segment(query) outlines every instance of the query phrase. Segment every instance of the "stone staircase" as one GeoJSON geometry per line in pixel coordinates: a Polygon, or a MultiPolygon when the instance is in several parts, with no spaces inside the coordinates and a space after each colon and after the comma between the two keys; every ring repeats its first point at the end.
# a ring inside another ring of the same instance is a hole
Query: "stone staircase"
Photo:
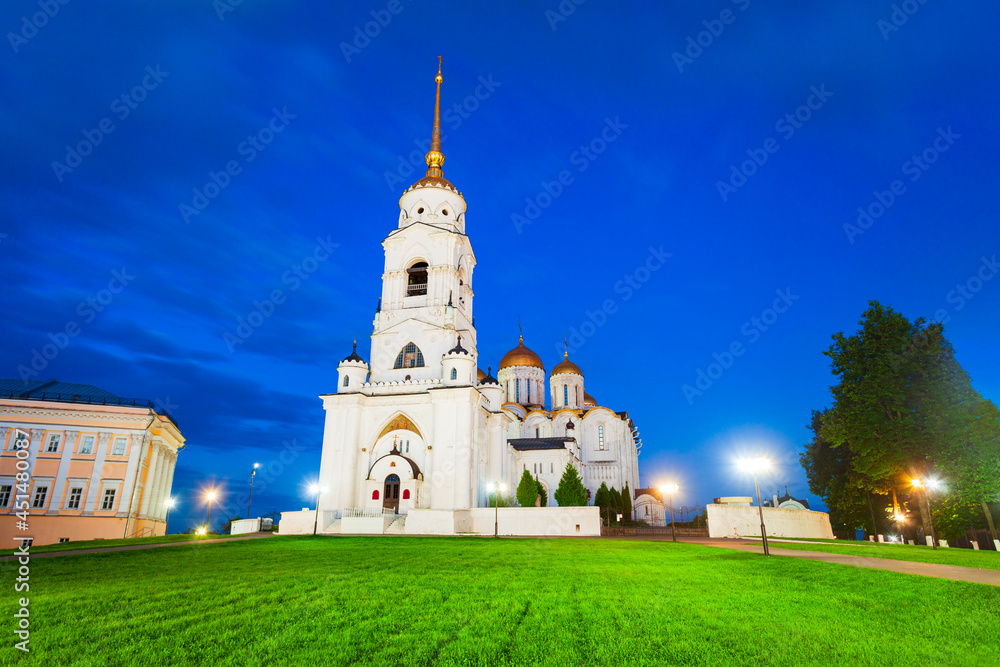
{"type": "Polygon", "coordinates": [[[384,534],[403,534],[405,530],[406,515],[400,515],[384,529],[384,534]]]}

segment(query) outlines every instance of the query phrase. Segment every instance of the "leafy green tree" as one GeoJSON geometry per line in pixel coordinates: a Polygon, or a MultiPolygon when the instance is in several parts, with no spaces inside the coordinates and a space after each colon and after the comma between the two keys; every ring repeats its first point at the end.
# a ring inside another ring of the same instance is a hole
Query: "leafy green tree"
{"type": "Polygon", "coordinates": [[[632,493],[627,482],[626,483],[621,493],[622,501],[622,512],[626,521],[632,521],[632,493]]]}
{"type": "MultiPolygon", "coordinates": [[[[944,337],[942,325],[919,319],[912,321],[873,300],[859,322],[861,329],[851,337],[837,332],[827,353],[833,372],[840,380],[831,390],[834,403],[822,420],[822,435],[835,447],[847,446],[852,452],[851,469],[873,489],[888,493],[894,486],[909,486],[909,479],[937,475],[958,478],[953,490],[959,500],[982,502],[998,494],[992,467],[999,464],[989,454],[1000,436],[1000,423],[992,416],[996,410],[973,389],[968,375],[955,359],[952,347],[944,337]],[[961,470],[971,468],[978,472],[967,476],[961,470]]],[[[917,493],[925,533],[930,534],[927,494],[917,493]]]]}
{"type": "Polygon", "coordinates": [[[617,515],[622,512],[622,500],[620,492],[615,488],[611,486],[610,493],[610,504],[609,502],[612,523],[618,523],[617,515]]]}
{"type": "Polygon", "coordinates": [[[567,463],[566,467],[555,492],[554,497],[558,505],[563,507],[574,506],[586,506],[587,502],[587,492],[578,472],[571,463],[567,463]]]}
{"type": "Polygon", "coordinates": [[[594,505],[599,507],[602,520],[609,520],[610,492],[605,482],[602,482],[594,497],[594,505]]]}
{"type": "Polygon", "coordinates": [[[547,494],[544,487],[540,481],[536,479],[537,494],[540,499],[540,507],[547,507],[547,494]]]}
{"type": "Polygon", "coordinates": [[[518,504],[522,507],[534,507],[537,499],[537,486],[536,481],[528,471],[524,470],[516,491],[516,496],[518,504]]]}
{"type": "Polygon", "coordinates": [[[488,507],[514,507],[517,505],[517,501],[514,496],[501,494],[498,497],[496,492],[489,494],[488,499],[488,507]]]}

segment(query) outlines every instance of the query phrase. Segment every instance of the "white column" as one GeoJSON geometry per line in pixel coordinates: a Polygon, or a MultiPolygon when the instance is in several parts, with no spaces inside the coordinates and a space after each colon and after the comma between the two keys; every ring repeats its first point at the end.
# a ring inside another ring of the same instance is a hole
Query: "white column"
{"type": "Polygon", "coordinates": [[[175,451],[171,456],[169,471],[166,478],[163,497],[164,501],[161,507],[161,515],[165,519],[167,510],[165,501],[170,495],[177,459],[177,454],[175,451]]]}
{"type": "Polygon", "coordinates": [[[47,514],[57,514],[61,503],[63,491],[66,481],[72,452],[78,432],[76,431],[66,431],[63,438],[60,462],[50,497],[47,514]]]}
{"type": "Polygon", "coordinates": [[[130,511],[135,512],[137,509],[134,505],[135,486],[137,481],[136,474],[136,469],[141,465],[143,453],[148,436],[148,432],[144,432],[143,437],[136,442],[137,435],[133,437],[133,443],[129,452],[129,459],[127,468],[123,482],[122,499],[119,505],[119,511],[117,516],[122,517],[128,516],[130,511]]]}
{"type": "Polygon", "coordinates": [[[162,485],[169,463],[169,450],[166,446],[161,444],[160,447],[160,455],[155,475],[150,490],[150,502],[148,510],[148,516],[154,519],[159,516],[160,503],[162,502],[162,485]]]}
{"type": "Polygon", "coordinates": [[[142,493],[139,510],[139,515],[143,516],[147,515],[149,506],[152,487],[157,466],[160,456],[160,448],[159,444],[155,442],[151,442],[150,451],[148,458],[147,470],[142,485],[142,493]]]}
{"type": "Polygon", "coordinates": [[[155,497],[156,507],[154,514],[155,518],[160,519],[164,518],[165,510],[165,503],[169,487],[169,480],[174,464],[174,454],[168,450],[166,454],[165,464],[163,468],[163,473],[157,487],[157,492],[155,497]]]}
{"type": "Polygon", "coordinates": [[[98,505],[98,496],[100,488],[100,482],[102,478],[103,467],[112,433],[103,432],[98,434],[98,446],[88,488],[86,501],[83,506],[83,516],[92,515],[98,505]]]}

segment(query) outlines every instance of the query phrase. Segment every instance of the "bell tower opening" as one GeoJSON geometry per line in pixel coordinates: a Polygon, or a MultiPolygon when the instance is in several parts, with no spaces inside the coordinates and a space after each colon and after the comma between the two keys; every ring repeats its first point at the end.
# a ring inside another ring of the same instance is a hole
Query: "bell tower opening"
{"type": "Polygon", "coordinates": [[[420,261],[414,264],[407,269],[408,279],[406,296],[419,296],[427,294],[428,278],[428,263],[420,261]]]}

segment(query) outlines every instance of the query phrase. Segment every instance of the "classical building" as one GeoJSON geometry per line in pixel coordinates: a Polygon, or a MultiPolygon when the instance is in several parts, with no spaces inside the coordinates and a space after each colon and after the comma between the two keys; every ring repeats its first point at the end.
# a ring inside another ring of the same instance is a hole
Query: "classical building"
{"type": "MultiPolygon", "coordinates": [[[[603,482],[616,487],[638,487],[638,432],[627,413],[601,406],[585,389],[583,371],[565,355],[547,376],[543,360],[526,346],[523,337],[499,362],[496,373],[479,359],[473,306],[476,260],[466,219],[467,203],[460,191],[444,177],[440,137],[441,74],[439,69],[431,148],[426,157],[428,172],[401,195],[397,225],[383,240],[385,260],[381,293],[371,336],[370,364],[355,349],[338,366],[337,392],[321,396],[326,415],[319,483],[320,530],[331,528],[339,518],[382,512],[404,514],[413,509],[458,510],[487,507],[491,484],[504,483],[511,494],[525,469],[545,487],[549,505],[567,463],[576,467],[592,495],[603,482]],[[552,398],[546,408],[546,388],[552,398]]],[[[302,518],[311,530],[312,516],[302,518]]]]}
{"type": "Polygon", "coordinates": [[[0,513],[3,517],[1,534],[9,545],[11,537],[31,538],[34,545],[68,541],[164,535],[167,506],[178,452],[184,448],[184,439],[171,417],[146,401],[122,398],[94,386],[53,380],[26,382],[14,379],[0,379],[0,513]],[[28,530],[19,530],[17,515],[25,512],[22,502],[27,502],[28,530]],[[28,480],[16,477],[23,470],[28,480]]]}

